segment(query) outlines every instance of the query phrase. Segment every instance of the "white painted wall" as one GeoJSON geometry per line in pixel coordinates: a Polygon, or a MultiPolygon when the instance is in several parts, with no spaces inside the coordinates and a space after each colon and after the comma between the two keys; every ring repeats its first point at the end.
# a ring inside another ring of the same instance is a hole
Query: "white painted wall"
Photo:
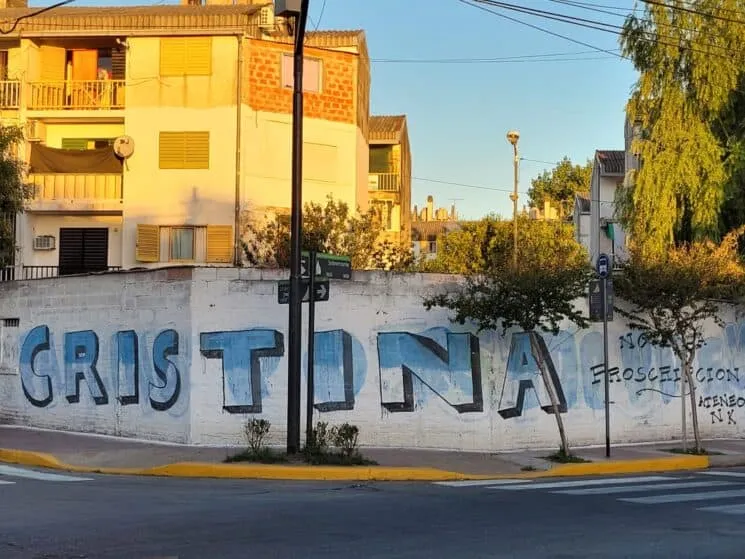
{"type": "MultiPolygon", "coordinates": [[[[287,307],[277,304],[276,280],[286,276],[285,272],[204,268],[176,269],[0,284],[0,319],[19,318],[19,328],[0,322],[0,379],[0,420],[26,425],[206,444],[241,443],[241,425],[250,416],[264,417],[272,422],[272,442],[284,444],[286,428],[287,307]],[[93,350],[79,331],[95,331],[98,342],[96,369],[108,398],[96,404],[91,394],[98,394],[94,376],[86,367],[93,350]],[[126,381],[132,377],[131,331],[138,335],[139,397],[136,403],[126,381]],[[84,372],[91,382],[81,381],[79,403],[75,401],[75,372],[84,372]],[[54,391],[53,401],[44,406],[48,378],[54,391]],[[50,330],[49,350],[43,343],[44,325],[50,330]]],[[[353,282],[332,282],[330,302],[318,303],[316,319],[316,417],[331,423],[352,422],[360,427],[362,445],[475,450],[503,450],[557,446],[558,440],[554,419],[537,405],[548,402],[531,353],[509,349],[526,338],[520,332],[473,334],[475,329],[451,324],[446,310],[425,311],[420,297],[450,287],[454,277],[357,273],[353,282]],[[410,409],[406,405],[402,364],[413,372],[410,409]],[[536,389],[527,389],[522,409],[515,410],[520,380],[530,380],[536,389]]],[[[680,376],[670,352],[652,348],[618,318],[610,325],[612,440],[617,443],[667,440],[680,435],[680,376]]],[[[727,328],[708,327],[709,341],[698,357],[699,412],[703,434],[708,437],[743,437],[745,421],[745,323],[734,323],[734,313],[726,315],[727,328]]],[[[544,338],[567,404],[565,421],[572,444],[603,443],[602,329],[597,325],[583,332],[568,324],[559,336],[544,338]]]]}

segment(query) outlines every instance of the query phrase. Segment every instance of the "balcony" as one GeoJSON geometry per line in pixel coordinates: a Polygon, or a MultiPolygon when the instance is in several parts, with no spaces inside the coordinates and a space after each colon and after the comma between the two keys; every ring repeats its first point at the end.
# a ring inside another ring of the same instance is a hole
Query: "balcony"
{"type": "Polygon", "coordinates": [[[122,213],[122,176],[118,174],[85,174],[47,173],[45,174],[30,174],[27,179],[32,189],[31,199],[27,203],[27,210],[31,212],[68,212],[72,211],[85,212],[122,213]]]}
{"type": "Polygon", "coordinates": [[[125,105],[125,80],[91,80],[89,81],[65,81],[33,82],[29,83],[29,89],[28,110],[35,111],[64,110],[114,110],[123,109],[125,105]]]}
{"type": "Polygon", "coordinates": [[[400,189],[400,176],[396,173],[369,173],[368,184],[368,191],[398,192],[400,189]]]}
{"type": "MultiPolygon", "coordinates": [[[[19,280],[26,280],[45,279],[59,277],[59,266],[22,266],[18,267],[8,266],[0,269],[0,282],[5,282],[19,280]]],[[[81,274],[112,272],[121,270],[121,266],[109,266],[104,270],[93,270],[85,272],[81,272],[81,274]]]]}
{"type": "Polygon", "coordinates": [[[20,109],[20,94],[21,88],[20,81],[12,80],[4,80],[0,82],[0,109],[6,110],[9,109],[20,109]]]}

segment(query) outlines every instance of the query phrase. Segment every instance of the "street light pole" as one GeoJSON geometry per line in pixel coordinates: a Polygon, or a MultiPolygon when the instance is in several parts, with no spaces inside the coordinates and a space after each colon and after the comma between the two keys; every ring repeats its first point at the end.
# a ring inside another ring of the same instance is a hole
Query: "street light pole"
{"type": "Polygon", "coordinates": [[[304,43],[309,4],[309,0],[275,0],[275,14],[282,16],[294,16],[295,22],[294,53],[294,72],[292,125],[292,185],[291,210],[290,290],[288,337],[288,378],[287,401],[287,454],[296,454],[300,449],[301,370],[302,306],[303,293],[301,271],[302,231],[302,160],[303,138],[303,77],[304,43]]]}
{"type": "Polygon", "coordinates": [[[512,130],[507,133],[507,139],[513,145],[514,159],[514,190],[510,197],[513,203],[513,266],[517,268],[518,250],[518,184],[519,162],[518,143],[520,136],[519,132],[515,130],[512,130]]]}

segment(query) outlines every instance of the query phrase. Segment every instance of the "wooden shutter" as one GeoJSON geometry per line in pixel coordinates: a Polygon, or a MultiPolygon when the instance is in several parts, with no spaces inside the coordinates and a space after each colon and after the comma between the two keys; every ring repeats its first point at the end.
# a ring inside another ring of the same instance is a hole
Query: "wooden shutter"
{"type": "Polygon", "coordinates": [[[158,262],[160,259],[160,233],[158,225],[142,224],[137,224],[136,256],[136,260],[142,262],[158,262]]]}
{"type": "Polygon", "coordinates": [[[183,37],[173,37],[169,38],[161,38],[160,43],[160,76],[184,76],[186,67],[186,44],[187,38],[183,37]]]}
{"type": "Polygon", "coordinates": [[[39,79],[43,82],[57,81],[61,82],[66,79],[66,49],[59,47],[55,47],[44,45],[39,47],[40,63],[40,74],[39,79]]]}
{"type": "Polygon", "coordinates": [[[161,39],[160,48],[160,76],[212,75],[212,39],[208,37],[172,37],[161,39]]]}
{"type": "Polygon", "coordinates": [[[186,74],[208,76],[212,74],[212,37],[192,37],[187,39],[186,47],[186,74]]]}
{"type": "Polygon", "coordinates": [[[209,263],[232,263],[234,250],[233,227],[228,225],[209,225],[207,228],[207,234],[206,261],[209,263]]]}
{"type": "Polygon", "coordinates": [[[86,81],[97,80],[98,60],[98,51],[94,49],[85,50],[72,50],[72,81],[86,81]]]}
{"type": "Polygon", "coordinates": [[[77,150],[87,150],[88,148],[89,140],[85,138],[62,138],[61,145],[62,149],[77,150]]]}
{"type": "Polygon", "coordinates": [[[200,132],[160,132],[159,141],[159,169],[209,169],[209,132],[200,132]]]}

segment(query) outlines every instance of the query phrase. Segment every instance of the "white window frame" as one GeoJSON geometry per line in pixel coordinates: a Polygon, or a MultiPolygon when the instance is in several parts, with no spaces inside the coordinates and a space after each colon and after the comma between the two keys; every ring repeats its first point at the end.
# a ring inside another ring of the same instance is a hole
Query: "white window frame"
{"type": "MultiPolygon", "coordinates": [[[[322,59],[313,57],[304,57],[303,87],[303,92],[318,93],[322,93],[323,79],[323,63],[322,59]]],[[[280,73],[281,87],[292,89],[294,82],[294,58],[292,54],[283,53],[281,56],[280,73]]]]}

